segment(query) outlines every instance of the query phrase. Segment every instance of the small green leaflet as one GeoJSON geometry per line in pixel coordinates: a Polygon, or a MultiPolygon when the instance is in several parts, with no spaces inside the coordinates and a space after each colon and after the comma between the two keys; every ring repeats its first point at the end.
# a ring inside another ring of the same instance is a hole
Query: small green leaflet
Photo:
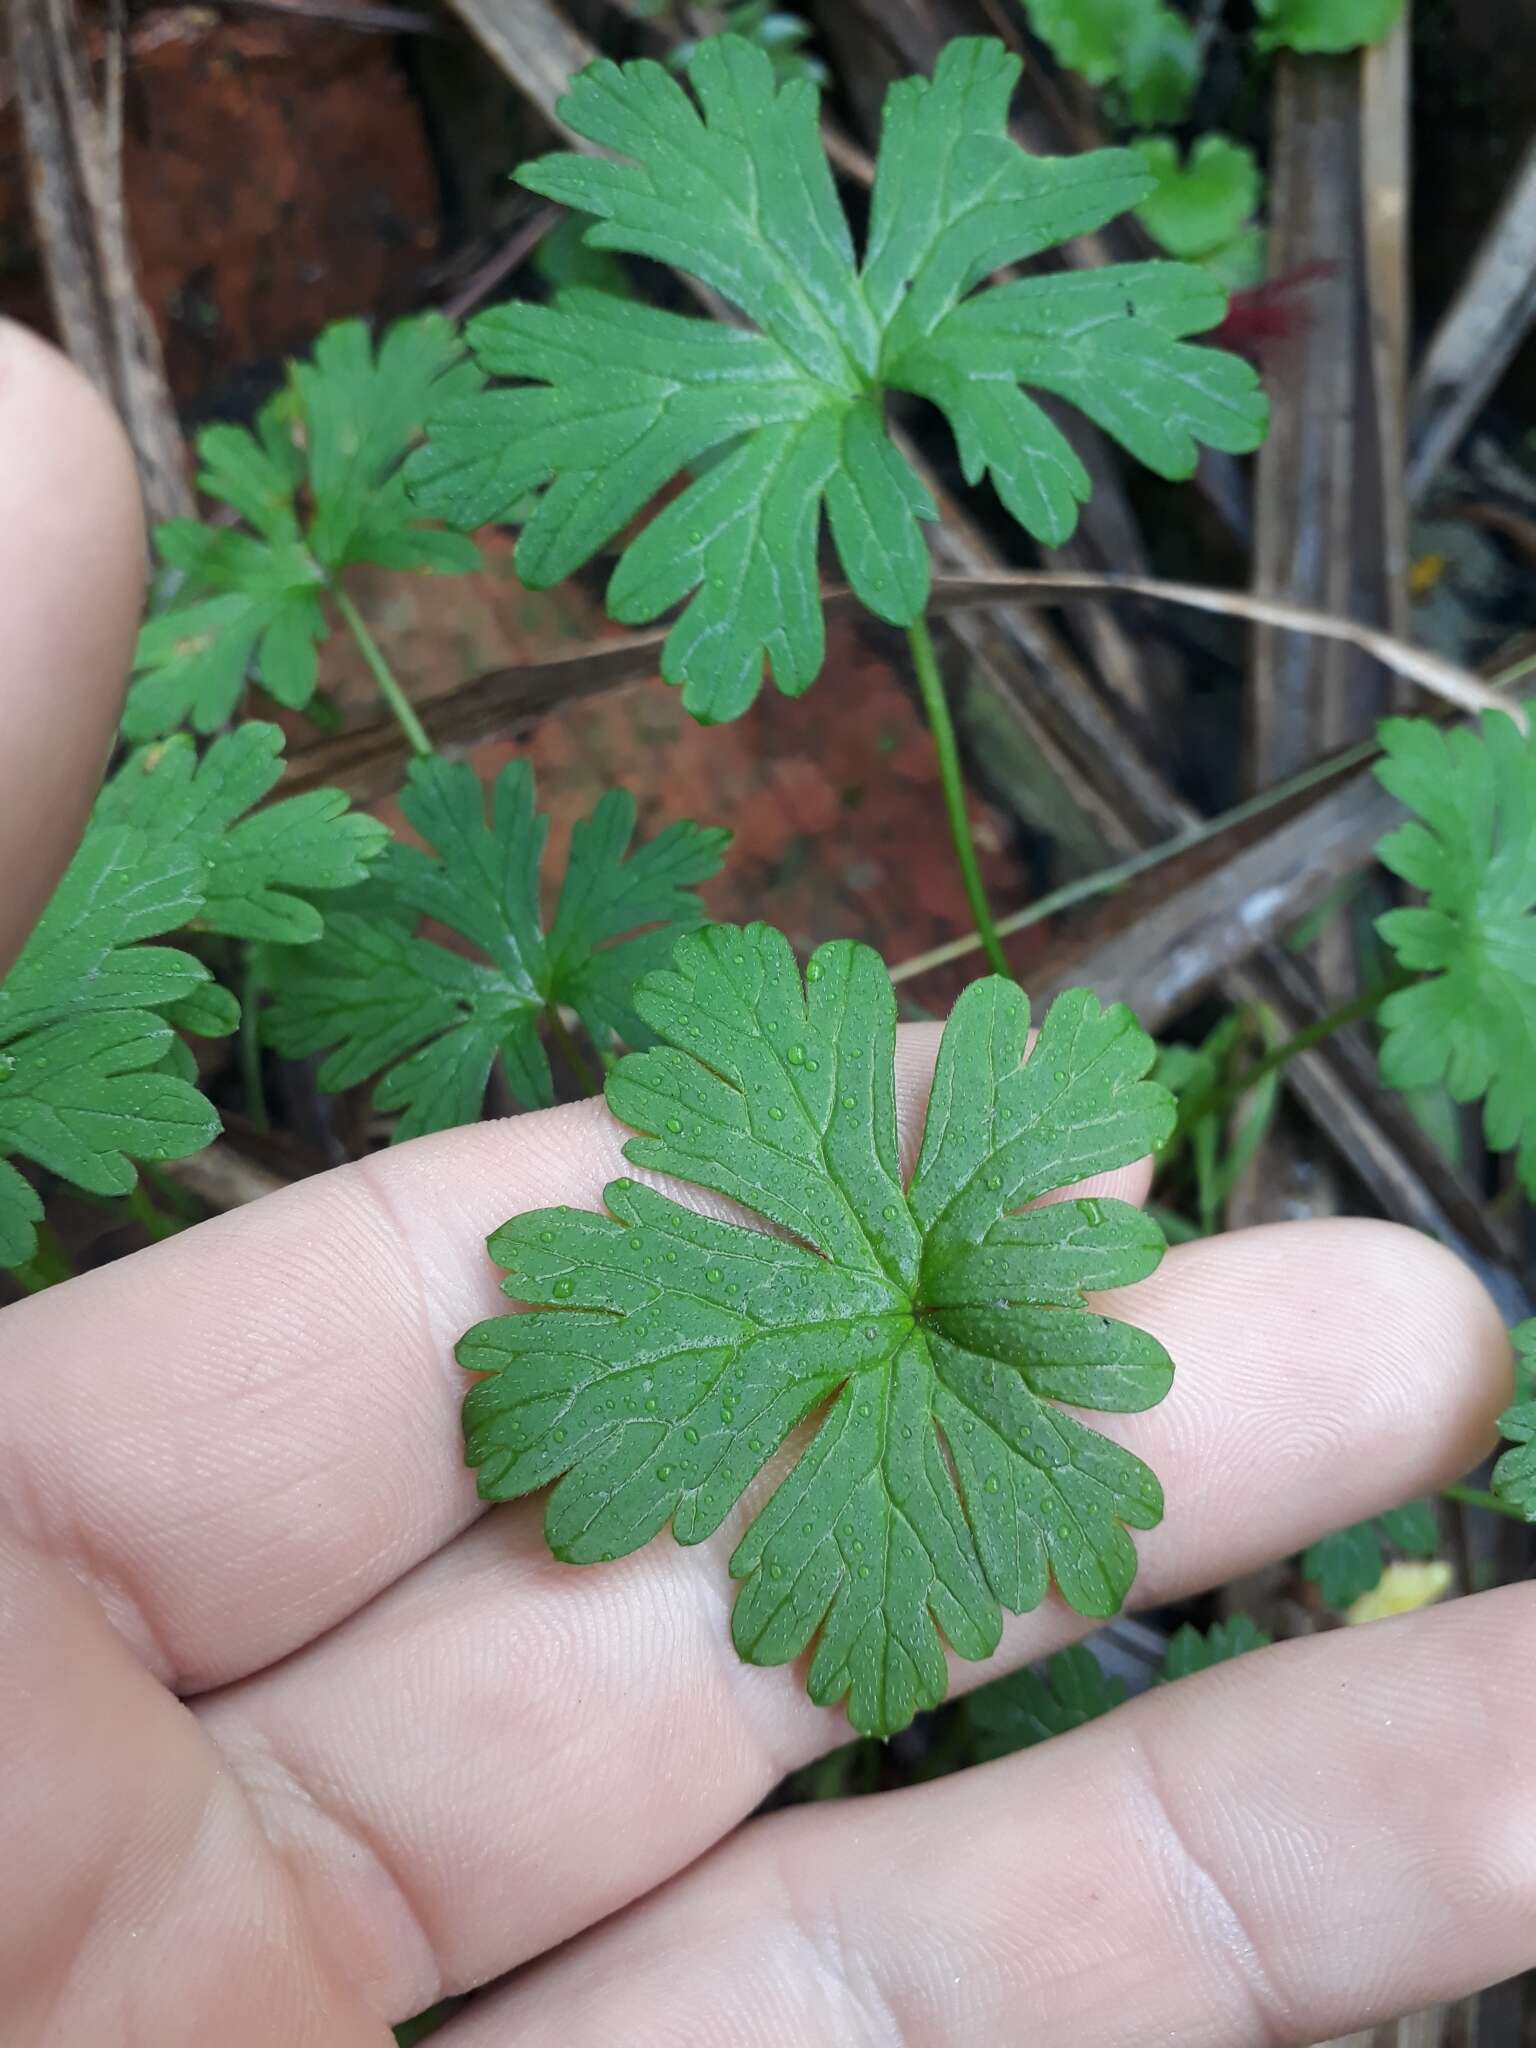
{"type": "MultiPolygon", "coordinates": [[[[726,10],[721,30],[753,42],[768,55],[779,83],[803,78],[819,86],[829,82],[826,66],[804,47],[811,39],[814,31],[803,18],[772,6],[771,0],[744,0],[726,10]]],[[[669,69],[686,72],[696,56],[701,42],[691,39],[676,45],[667,58],[669,69]]]]}
{"type": "Polygon", "coordinates": [[[1444,1084],[1457,1103],[1484,1099],[1484,1134],[1494,1151],[1513,1150],[1525,1190],[1536,1197],[1536,979],[1536,742],[1503,713],[1484,713],[1480,732],[1465,728],[1444,732],[1425,719],[1391,719],[1379,729],[1386,757],[1376,771],[1381,783],[1419,817],[1388,835],[1377,848],[1380,860],[1427,897],[1425,906],[1392,910],[1378,920],[1377,929],[1404,967],[1428,978],[1390,996],[1378,1012],[1386,1033],[1380,1067],[1389,1084],[1406,1090],[1444,1084]]]}
{"type": "Polygon", "coordinates": [[[511,515],[531,491],[541,493],[517,547],[518,575],[535,589],[567,577],[617,535],[674,478],[718,453],[622,552],[607,593],[614,618],[642,624],[687,601],[665,644],[662,671],[700,720],[735,718],[754,700],[766,660],[781,691],[801,694],[822,668],[825,634],[817,559],[823,504],[842,566],[861,601],[886,621],[911,625],[928,599],[931,563],[920,523],[937,515],[928,493],[884,429],[883,393],[899,389],[931,399],[950,420],[968,480],[989,476],[1012,515],[1044,542],[1070,535],[1090,479],[1069,443],[1021,384],[1068,399],[1161,475],[1191,475],[1200,443],[1240,452],[1262,440],[1268,413],[1253,370],[1235,358],[1183,340],[1221,321],[1226,298],[1202,270],[1160,263],[1050,273],[974,292],[991,273],[1102,224],[1148,196],[1154,181],[1131,150],[1035,159],[1007,138],[1007,110],[1020,62],[993,40],[951,41],[931,80],[905,79],[889,93],[862,266],[821,145],[816,88],[803,80],[778,86],[768,56],[741,37],[702,43],[689,73],[699,106],[661,65],[597,63],[578,76],[559,111],[570,129],[628,160],[560,153],[523,167],[523,184],[596,218],[588,242],[674,265],[719,292],[755,324],[755,332],[571,289],[547,305],[507,303],[476,318],[468,336],[481,369],[514,384],[440,405],[405,473],[422,508],[466,529],[511,515]]]}
{"type": "Polygon", "coordinates": [[[375,1099],[379,1109],[399,1112],[396,1141],[478,1118],[493,1064],[499,1057],[514,1097],[526,1108],[553,1102],[553,1082],[539,1022],[551,1005],[573,1009],[600,1050],[649,1041],[630,999],[639,977],[668,959],[678,934],[704,920],[695,886],[719,871],[729,834],[680,821],[631,853],[636,807],[628,792],[611,789],[576,827],[555,914],[546,933],[540,920],[539,879],[549,820],[536,813],[532,770],[523,758],[509,763],[495,782],[489,821],[480,783],[468,765],[435,758],[414,764],[400,798],[402,812],[430,850],[393,845],[358,909],[328,916],[325,937],[316,948],[272,960],[275,999],[266,1021],[271,1044],[291,1058],[326,1052],[319,1085],[336,1091],[382,1075],[375,1099]],[[433,918],[476,948],[475,958],[418,935],[422,917],[433,918]]]}
{"type": "Polygon", "coordinates": [[[1070,1732],[1108,1714],[1126,1701],[1127,1689],[1123,1679],[1107,1676],[1090,1649],[1077,1644],[1049,1658],[1042,1675],[1026,1668],[978,1690],[965,1704],[975,1762],[991,1761],[1070,1732]]]}
{"type": "Polygon", "coordinates": [[[943,1033],[918,1166],[903,1188],[894,1098],[895,997],[879,956],[847,941],[820,948],[801,977],[783,935],[760,926],[711,926],[678,941],[672,970],[647,977],[633,1002],[661,1044],[620,1061],[606,1088],[635,1166],[716,1192],[756,1213],[776,1235],[705,1217],[632,1178],[608,1186],[605,1215],[560,1208],[515,1217],[489,1241],[509,1296],[538,1307],[481,1324],[460,1342],[460,1363],[485,1376],[465,1400],[466,1447],[486,1499],[512,1499],[556,1482],[545,1520],[551,1550],[571,1563],[603,1562],[641,1547],[668,1524],[685,1545],[712,1534],[799,1424],[816,1415],[812,1438],[735,1547],[734,1642],[748,1662],[783,1664],[815,1642],[808,1687],[818,1704],[846,1700],[856,1730],[886,1736],[945,1695],[945,1643],[970,1660],[996,1649],[1003,1613],[1036,1607],[1052,1582],[1079,1612],[1102,1617],[1120,1608],[1137,1569],[1129,1531],[1157,1524],[1162,1490],[1143,1461],[1066,1411],[1141,1412],[1167,1393],[1173,1365],[1153,1336],[1085,1308],[1083,1297],[1151,1273],[1164,1247],[1155,1223],[1120,1201],[1084,1198],[1024,1211],[1023,1205],[1147,1153],[1169,1133],[1172,1098],[1145,1077],[1155,1050],[1128,1011],[1076,990],[1055,1001],[1026,1063],[1029,1001],[1014,983],[986,978],[963,993],[943,1033]]]}
{"type": "Polygon", "coordinates": [[[1153,1679],[1154,1686],[1162,1686],[1202,1672],[1256,1649],[1269,1646],[1273,1639],[1246,1614],[1239,1614],[1215,1623],[1203,1632],[1187,1622],[1170,1637],[1162,1669],[1153,1679]]]}
{"type": "Polygon", "coordinates": [[[1385,1568],[1385,1549],[1389,1545],[1412,1557],[1432,1557],[1438,1547],[1438,1530],[1433,1504],[1422,1500],[1330,1534],[1308,1548],[1301,1560],[1302,1576],[1315,1583],[1324,1602],[1333,1609],[1344,1609],[1379,1585],[1385,1568]]]}
{"type": "Polygon", "coordinates": [[[184,951],[141,943],[185,924],[201,905],[205,863],[195,847],[154,846],[143,833],[121,826],[93,826],[0,992],[0,1266],[19,1266],[33,1255],[41,1204],[7,1156],[22,1156],[93,1194],[126,1195],[137,1181],[133,1161],[183,1158],[208,1144],[220,1129],[217,1115],[187,1079],[161,1070],[175,1038],[163,1012],[188,1002],[211,985],[210,971],[184,951]]]}
{"type": "Polygon", "coordinates": [[[185,733],[133,753],[103,790],[95,811],[99,822],[137,827],[150,840],[193,850],[207,862],[202,901],[196,917],[201,929],[240,939],[298,945],[318,940],[324,921],[308,895],[349,889],[361,882],[390,839],[382,822],[352,809],[341,790],[320,789],[255,809],[281,780],[283,735],[276,725],[252,721],[215,740],[198,760],[195,744],[185,733]]]}
{"type": "Polygon", "coordinates": [[[1382,40],[1396,24],[1403,12],[1403,0],[1256,0],[1256,10],[1263,24],[1261,43],[1268,48],[1287,48],[1305,54],[1341,54],[1382,40]]]}
{"type": "Polygon", "coordinates": [[[1136,209],[1137,216],[1157,244],[1170,256],[1202,263],[1223,253],[1249,228],[1261,197],[1262,177],[1253,151],[1219,133],[1206,133],[1196,140],[1185,160],[1174,138],[1160,134],[1140,139],[1134,147],[1157,182],[1156,188],[1136,209]]]}
{"type": "Polygon", "coordinates": [[[155,529],[159,559],[178,578],[171,606],[148,619],[140,635],[122,729],[129,740],[153,739],[188,721],[200,732],[213,732],[229,720],[250,675],[278,702],[297,708],[309,703],[317,683],[317,648],[330,631],[323,597],[338,572],[353,563],[454,572],[475,568],[478,552],[463,536],[426,525],[407,497],[399,466],[432,405],[477,389],[481,380],[445,318],[428,313],[397,324],[384,335],[376,353],[362,321],[338,322],[321,334],[310,360],[292,365],[289,385],[260,411],[253,430],[221,423],[199,434],[200,489],[239,515],[239,527],[174,520],[155,529]]]}
{"type": "Polygon", "coordinates": [[[1190,22],[1161,0],[1021,0],[1032,31],[1049,47],[1057,62],[1095,85],[1111,88],[1111,97],[1132,126],[1150,126],[1181,121],[1201,77],[1200,46],[1190,22]]]}
{"type": "MultiPolygon", "coordinates": [[[[1048,1659],[1042,1674],[1023,1669],[982,1688],[965,1703],[976,1761],[991,1760],[1072,1731],[1107,1714],[1126,1701],[1127,1687],[1120,1677],[1106,1675],[1092,1651],[1078,1644],[1048,1659]]],[[[1161,1669],[1152,1677],[1152,1687],[1161,1687],[1224,1663],[1273,1641],[1246,1615],[1239,1614],[1202,1631],[1187,1622],[1170,1637],[1161,1669]]]]}
{"type": "Polygon", "coordinates": [[[1529,1398],[1536,1379],[1536,1317],[1519,1324],[1511,1333],[1517,1361],[1515,1376],[1517,1402],[1500,1417],[1499,1427],[1512,1446],[1501,1455],[1494,1469],[1492,1484],[1494,1495],[1529,1521],[1536,1521],[1536,1401],[1529,1398]]]}

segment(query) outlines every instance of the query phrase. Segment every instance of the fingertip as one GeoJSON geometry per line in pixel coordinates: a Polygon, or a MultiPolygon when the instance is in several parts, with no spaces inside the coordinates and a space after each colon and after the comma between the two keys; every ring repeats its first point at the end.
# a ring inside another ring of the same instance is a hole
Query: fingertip
{"type": "Polygon", "coordinates": [[[143,600],[147,543],[138,474],[128,439],[110,406],[66,357],[28,330],[0,318],[0,553],[5,629],[0,638],[0,717],[6,737],[4,780],[0,790],[0,867],[8,883],[0,909],[0,973],[18,950],[76,844],[108,758],[143,600]]]}

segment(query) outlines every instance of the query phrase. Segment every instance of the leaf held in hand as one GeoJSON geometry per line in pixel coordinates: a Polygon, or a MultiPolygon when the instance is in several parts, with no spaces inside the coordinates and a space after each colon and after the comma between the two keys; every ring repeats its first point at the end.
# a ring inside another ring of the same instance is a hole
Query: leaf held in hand
{"type": "Polygon", "coordinates": [[[1167,1393],[1173,1366],[1153,1336],[1087,1308],[1083,1295],[1145,1277],[1163,1251],[1157,1226],[1121,1201],[1081,1198],[1030,1210],[1023,1205],[1144,1155],[1169,1134],[1172,1098],[1145,1078],[1154,1049],[1129,1012],[1076,990],[1054,1002],[1027,1061],[1028,1000],[1012,982],[984,979],[962,995],[943,1034],[918,1165],[904,1186],[895,1118],[895,995],[877,955],[849,942],[822,947],[801,977],[783,936],[763,926],[713,926],[679,940],[672,970],[648,976],[633,1001],[660,1044],[622,1060],[608,1081],[609,1107],[636,1132],[625,1151],[636,1167],[708,1188],[758,1215],[758,1231],[703,1215],[630,1178],[609,1185],[604,1215],[559,1208],[514,1218],[490,1240],[510,1296],[538,1307],[481,1324],[461,1341],[460,1362],[483,1377],[464,1404],[468,1454],[486,1499],[511,1499],[554,1483],[545,1525],[556,1556],[584,1564],[632,1552],[668,1525],[683,1544],[711,1535],[797,1427],[815,1418],[809,1440],[736,1544],[734,1641],[749,1662],[786,1663],[815,1642],[808,1687],[820,1704],[846,1699],[856,1729],[888,1735],[945,1694],[945,1645],[974,1660],[996,1648],[1003,1612],[1037,1606],[1052,1582],[1082,1614],[1116,1612],[1136,1573],[1130,1530],[1155,1526],[1163,1499],[1149,1468],[1068,1411],[1140,1412],[1167,1393]]]}
{"type": "Polygon", "coordinates": [[[735,718],[754,700],[766,661],[780,690],[797,695],[817,677],[825,651],[817,556],[823,508],[844,570],[862,602],[892,624],[912,624],[927,602],[930,562],[920,526],[936,509],[883,425],[883,393],[900,389],[929,398],[948,416],[970,481],[989,473],[1010,512],[1042,541],[1065,540],[1090,483],[1071,445],[1021,385],[1067,397],[1160,474],[1191,475],[1200,444],[1245,451],[1262,439],[1267,411],[1251,368],[1184,338],[1221,321],[1225,296],[1203,272],[1154,263],[1036,277],[976,293],[989,274],[1102,224],[1146,197],[1153,181],[1132,151],[1032,158],[1008,137],[1006,113],[1020,62],[994,40],[951,41],[933,75],[896,84],[887,100],[866,248],[860,265],[821,143],[817,91],[803,80],[778,86],[768,56],[741,38],[722,35],[700,44],[686,88],[658,64],[597,62],[577,77],[559,110],[568,128],[619,157],[556,154],[523,167],[520,182],[595,219],[588,242],[676,266],[726,298],[753,323],[753,331],[569,290],[548,306],[509,303],[477,317],[468,335],[481,369],[512,384],[439,407],[405,473],[421,507],[462,528],[505,517],[540,492],[517,549],[519,575],[537,588],[566,577],[617,535],[676,476],[712,460],[622,553],[608,593],[613,616],[637,624],[687,602],[664,647],[663,673],[701,720],[735,718]]]}

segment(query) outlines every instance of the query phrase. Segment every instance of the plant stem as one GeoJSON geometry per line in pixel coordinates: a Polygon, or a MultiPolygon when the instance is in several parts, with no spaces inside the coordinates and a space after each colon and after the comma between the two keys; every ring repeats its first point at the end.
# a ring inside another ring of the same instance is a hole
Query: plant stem
{"type": "Polygon", "coordinates": [[[598,1096],[603,1092],[603,1084],[585,1057],[565,1023],[557,1004],[550,1002],[545,1006],[545,1016],[551,1036],[585,1094],[589,1096],[598,1096]]]}
{"type": "Polygon", "coordinates": [[[1013,979],[985,892],[968,813],[958,745],[934,645],[925,617],[920,616],[908,630],[909,646],[938,761],[942,791],[965,892],[980,942],[994,973],[1013,979]]]}
{"type": "Polygon", "coordinates": [[[409,699],[393,673],[348,593],[337,583],[331,592],[341,617],[347,626],[386,703],[398,722],[413,753],[420,758],[431,756],[435,750],[409,699]]]}
{"type": "Polygon", "coordinates": [[[247,946],[241,985],[240,1062],[247,1117],[257,1130],[264,1132],[271,1128],[264,1092],[259,1024],[259,1000],[262,986],[255,947],[247,946]]]}
{"type": "Polygon", "coordinates": [[[190,1226],[186,1218],[169,1216],[159,1209],[140,1180],[126,1199],[129,1212],[155,1242],[165,1241],[190,1226]]]}
{"type": "Polygon", "coordinates": [[[1374,1014],[1386,998],[1419,979],[1416,973],[1400,969],[1344,1004],[1318,1018],[1276,1046],[1225,1086],[1218,1085],[1201,1096],[1189,1098],[1181,1109],[1175,1136],[1185,1135],[1208,1115],[1224,1113],[1266,1077],[1281,1070],[1294,1058],[1320,1044],[1339,1031],[1374,1014]]]}
{"type": "Polygon", "coordinates": [[[1451,1484],[1439,1488],[1441,1498],[1466,1506],[1493,1512],[1524,1523],[1526,1518],[1520,1511],[1491,1492],[1459,1484],[1451,1484]]]}
{"type": "MultiPolygon", "coordinates": [[[[1001,937],[1011,936],[1079,903],[1115,892],[1155,868],[1368,761],[1380,748],[1374,740],[1360,743],[1227,810],[1115,864],[1068,883],[998,921],[996,929],[1001,937]]],[[[890,970],[893,982],[901,983],[950,963],[981,947],[981,940],[973,932],[898,964],[890,970]]]]}
{"type": "Polygon", "coordinates": [[[43,1221],[36,1226],[37,1249],[32,1260],[21,1267],[10,1269],[10,1277],[28,1293],[38,1293],[74,1277],[71,1263],[52,1227],[43,1221]]]}

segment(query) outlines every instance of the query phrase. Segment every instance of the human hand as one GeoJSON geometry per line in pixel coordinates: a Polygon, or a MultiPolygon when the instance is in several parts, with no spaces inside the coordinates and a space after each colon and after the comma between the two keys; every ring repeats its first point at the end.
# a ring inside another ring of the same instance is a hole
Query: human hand
{"type": "MultiPolygon", "coordinates": [[[[578,1570],[548,1556],[537,1501],[482,1516],[461,1457],[454,1338],[501,1303],[482,1239],[517,1210],[561,1201],[591,1205],[621,1164],[621,1132],[598,1102],[428,1138],[326,1175],[0,1313],[0,2038],[21,2048],[385,2048],[390,2020],[515,1970],[447,2026],[443,2048],[827,2048],[1309,2043],[1495,1980],[1536,1957],[1536,1787],[1525,1587],[1263,1653],[1145,1699],[1050,1747],[886,1798],[747,1817],[784,1773],[847,1737],[840,1718],[809,1704],[795,1671],[741,1665],[728,1634],[730,1527],[692,1551],[663,1540],[616,1564],[578,1570]]],[[[1179,1598],[1456,1476],[1487,1447],[1509,1386],[1505,1334],[1478,1282],[1443,1249],[1398,1228],[1361,1221],[1261,1229],[1180,1248],[1115,1307],[1164,1341],[1179,1367],[1172,1396],[1149,1415],[1095,1422],[1130,1437],[1166,1481],[1168,1518],[1140,1541],[1139,1601],[1179,1598]]],[[[130,465],[107,415],[55,357],[0,327],[0,712],[0,968],[66,861],[108,744],[138,604],[142,548],[130,465]]],[[[996,1661],[955,1671],[965,1686],[1066,1643],[1084,1626],[1056,1602],[1010,1623],[996,1661]]],[[[904,1129],[919,1123],[936,1034],[911,1028],[900,1045],[904,1129]]],[[[1145,1168],[1114,1176],[1115,1193],[1143,1196],[1145,1168]]]]}

